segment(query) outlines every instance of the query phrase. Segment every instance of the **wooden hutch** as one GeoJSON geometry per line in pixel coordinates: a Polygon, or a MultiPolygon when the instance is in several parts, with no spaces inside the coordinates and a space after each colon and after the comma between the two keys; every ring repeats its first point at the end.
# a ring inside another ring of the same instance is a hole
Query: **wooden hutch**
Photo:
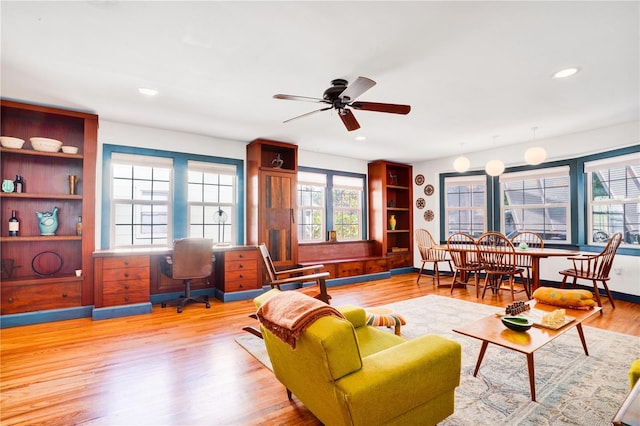
{"type": "Polygon", "coordinates": [[[376,240],[381,247],[382,254],[388,256],[389,269],[413,266],[413,221],[412,166],[379,160],[368,164],[369,227],[369,238],[376,240]],[[390,222],[393,215],[396,223],[394,229],[391,229],[390,222]]]}
{"type": "Polygon", "coordinates": [[[98,121],[97,115],[5,100],[0,100],[1,135],[24,139],[25,143],[21,149],[0,148],[1,179],[15,180],[16,175],[24,176],[24,192],[0,192],[2,202],[0,236],[2,263],[2,281],[0,310],[2,315],[92,305],[94,298],[92,253],[95,247],[95,175],[98,121]],[[77,154],[35,151],[29,141],[30,137],[45,137],[59,140],[65,145],[78,147],[77,154]],[[40,235],[36,212],[51,212],[57,206],[58,228],[54,235],[40,235]],[[12,210],[16,210],[20,225],[18,236],[9,236],[8,223],[12,210]],[[79,176],[75,194],[70,194],[69,175],[79,176]],[[79,236],[76,228],[78,217],[82,217],[82,231],[79,236]],[[80,276],[76,276],[75,270],[82,270],[80,276]]]}

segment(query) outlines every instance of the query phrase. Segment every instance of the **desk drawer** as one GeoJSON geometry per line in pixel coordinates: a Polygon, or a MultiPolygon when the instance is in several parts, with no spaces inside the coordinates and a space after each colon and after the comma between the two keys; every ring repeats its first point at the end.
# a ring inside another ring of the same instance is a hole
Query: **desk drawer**
{"type": "Polygon", "coordinates": [[[103,285],[103,301],[104,305],[108,306],[148,302],[150,298],[149,293],[150,293],[148,277],[143,279],[120,281],[105,281],[103,285]]]}
{"type": "Polygon", "coordinates": [[[257,249],[252,249],[250,250],[245,250],[229,251],[224,254],[225,262],[242,261],[257,261],[257,249]]]}
{"type": "Polygon", "coordinates": [[[256,269],[251,270],[229,271],[225,273],[224,291],[227,292],[239,291],[253,289],[257,289],[261,287],[258,283],[258,274],[256,269]]]}
{"type": "Polygon", "coordinates": [[[121,257],[107,257],[102,260],[104,270],[111,269],[123,269],[131,267],[144,267],[149,268],[149,256],[125,256],[121,257]]]}
{"type": "Polygon", "coordinates": [[[120,280],[126,281],[146,279],[148,282],[150,275],[150,271],[148,266],[146,267],[130,267],[119,269],[103,269],[103,278],[104,282],[120,280]]]}

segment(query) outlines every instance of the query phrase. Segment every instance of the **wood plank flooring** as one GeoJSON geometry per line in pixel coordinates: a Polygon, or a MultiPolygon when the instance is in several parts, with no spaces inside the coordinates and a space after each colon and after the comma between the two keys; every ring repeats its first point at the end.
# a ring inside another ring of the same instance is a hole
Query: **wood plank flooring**
{"type": "MultiPolygon", "coordinates": [[[[180,315],[169,307],[154,306],[151,314],[99,321],[80,319],[0,330],[0,421],[1,425],[34,424],[60,425],[79,424],[108,425],[155,425],[168,424],[191,425],[319,425],[317,419],[296,399],[288,401],[285,390],[271,373],[237,344],[233,338],[244,333],[242,327],[254,322],[247,316],[254,311],[251,300],[226,303],[212,301],[211,310],[201,305],[188,305],[180,315]]],[[[475,288],[463,289],[435,288],[430,276],[422,276],[420,286],[415,282],[416,274],[405,274],[379,281],[329,288],[333,305],[350,304],[375,306],[435,293],[475,302],[475,288]]],[[[617,300],[615,311],[606,302],[603,316],[596,315],[587,325],[640,337],[640,305],[617,300]]],[[[504,293],[498,296],[487,295],[483,303],[500,306],[510,303],[510,295],[504,293]]],[[[448,278],[441,278],[442,283],[450,282],[448,278]]]]}

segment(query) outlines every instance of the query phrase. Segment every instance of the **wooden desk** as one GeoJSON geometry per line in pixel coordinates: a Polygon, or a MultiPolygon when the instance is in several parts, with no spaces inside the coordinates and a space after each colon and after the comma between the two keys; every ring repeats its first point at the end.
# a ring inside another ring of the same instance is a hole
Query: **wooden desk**
{"type": "MultiPolygon", "coordinates": [[[[183,291],[184,287],[182,280],[174,280],[161,273],[161,264],[165,256],[171,254],[171,247],[156,247],[98,250],[93,253],[94,267],[94,291],[96,308],[149,302],[151,295],[156,295],[183,291]]],[[[257,248],[253,246],[215,246],[214,250],[215,262],[214,271],[208,280],[193,280],[192,289],[215,289],[219,293],[228,293],[262,288],[262,269],[257,257],[257,248]]]]}
{"type": "MultiPolygon", "coordinates": [[[[552,257],[567,257],[579,255],[579,251],[568,249],[546,248],[527,248],[525,251],[518,248],[515,248],[515,255],[526,255],[531,257],[532,261],[531,271],[532,291],[538,288],[540,284],[540,259],[552,257]]],[[[472,246],[464,245],[456,245],[456,248],[464,250],[466,246],[469,251],[476,249],[472,246]]],[[[441,245],[434,247],[434,248],[442,250],[448,250],[447,246],[441,245]]]]}

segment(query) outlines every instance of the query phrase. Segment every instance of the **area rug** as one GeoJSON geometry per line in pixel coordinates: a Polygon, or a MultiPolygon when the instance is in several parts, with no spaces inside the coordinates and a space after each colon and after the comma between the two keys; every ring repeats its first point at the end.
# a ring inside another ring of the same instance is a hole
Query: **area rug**
{"type": "MultiPolygon", "coordinates": [[[[530,399],[526,357],[516,352],[489,345],[477,377],[472,377],[480,348],[480,341],[452,332],[452,328],[497,312],[495,307],[433,295],[429,295],[387,305],[391,309],[403,315],[407,322],[402,328],[402,335],[410,339],[425,334],[438,334],[458,341],[463,348],[461,383],[456,390],[454,414],[442,422],[441,426],[514,425],[610,425],[613,417],[629,390],[628,370],[632,361],[640,358],[640,338],[586,326],[583,327],[590,356],[585,355],[576,329],[570,330],[534,353],[537,402],[530,399]]],[[[235,340],[266,367],[272,369],[262,340],[247,333],[235,340]]]]}

